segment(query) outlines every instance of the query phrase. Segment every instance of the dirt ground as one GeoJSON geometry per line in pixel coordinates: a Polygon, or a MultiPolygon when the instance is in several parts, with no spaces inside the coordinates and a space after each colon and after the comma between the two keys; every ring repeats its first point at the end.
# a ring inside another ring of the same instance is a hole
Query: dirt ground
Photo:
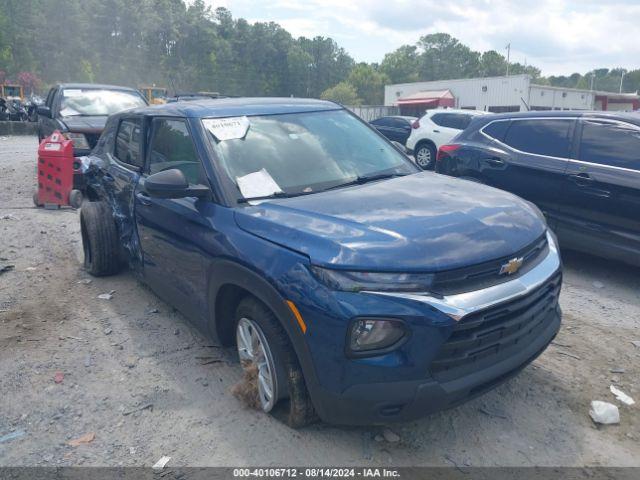
{"type": "Polygon", "coordinates": [[[585,255],[564,252],[565,280],[561,299],[564,315],[562,330],[552,346],[516,378],[484,396],[455,409],[414,422],[390,427],[401,439],[395,444],[380,439],[381,428],[346,428],[320,424],[295,432],[269,416],[245,408],[228,391],[242,374],[232,351],[213,347],[177,313],[126,272],[110,278],[92,279],[82,270],[78,212],[69,209],[54,211],[33,208],[31,197],[34,186],[36,139],[29,137],[0,137],[0,265],[14,265],[14,269],[0,274],[0,466],[62,465],[151,466],[163,455],[171,456],[171,466],[311,465],[468,466],[548,465],[553,466],[640,466],[640,404],[624,407],[608,390],[613,383],[640,402],[640,349],[630,342],[640,339],[640,270],[585,255]],[[597,427],[588,416],[589,402],[597,398],[620,405],[621,425],[597,427]],[[73,447],[66,442],[94,432],[93,441],[73,447]],[[113,291],[112,300],[98,299],[98,295],[113,291]]]}

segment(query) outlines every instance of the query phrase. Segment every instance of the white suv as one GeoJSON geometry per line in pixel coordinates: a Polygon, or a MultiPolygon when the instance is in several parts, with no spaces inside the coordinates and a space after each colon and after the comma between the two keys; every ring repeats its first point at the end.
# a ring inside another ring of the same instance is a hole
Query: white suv
{"type": "Polygon", "coordinates": [[[454,137],[468,126],[474,116],[483,115],[489,113],[485,111],[448,109],[435,109],[429,110],[418,120],[413,122],[411,133],[405,145],[414,156],[417,165],[423,169],[433,168],[437,151],[441,145],[447,144],[454,137]]]}

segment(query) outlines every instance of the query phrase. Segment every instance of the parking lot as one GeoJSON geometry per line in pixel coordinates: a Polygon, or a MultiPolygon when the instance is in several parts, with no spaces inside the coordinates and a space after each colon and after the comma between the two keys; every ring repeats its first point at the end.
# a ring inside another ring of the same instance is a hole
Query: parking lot
{"type": "Polygon", "coordinates": [[[564,314],[561,332],[545,353],[517,377],[484,396],[462,406],[410,423],[389,426],[400,437],[397,442],[380,427],[348,428],[321,424],[295,431],[269,416],[246,408],[228,391],[241,375],[233,351],[214,347],[179,315],[126,272],[107,278],[90,278],[81,268],[82,252],[77,211],[67,209],[52,211],[32,207],[36,139],[32,137],[0,137],[0,266],[14,266],[0,275],[0,437],[11,436],[0,443],[0,465],[153,465],[162,455],[171,456],[170,466],[258,465],[517,466],[564,466],[640,466],[640,407],[619,404],[608,390],[612,383],[640,402],[640,349],[631,342],[640,340],[640,275],[637,269],[582,254],[563,252],[565,278],[561,302],[564,314]],[[588,415],[590,400],[606,400],[620,405],[620,426],[597,427],[588,415]],[[68,441],[93,433],[94,439],[73,448],[68,441]],[[98,299],[98,295],[112,293],[112,299],[98,299]]]}

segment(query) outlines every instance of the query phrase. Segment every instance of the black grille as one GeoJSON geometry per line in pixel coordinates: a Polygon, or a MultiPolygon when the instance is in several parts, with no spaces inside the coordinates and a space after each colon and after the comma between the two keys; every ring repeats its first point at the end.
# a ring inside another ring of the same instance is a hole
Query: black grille
{"type": "Polygon", "coordinates": [[[559,272],[542,285],[524,297],[472,314],[462,319],[455,327],[451,335],[431,364],[430,371],[436,380],[446,381],[461,377],[486,368],[507,358],[533,342],[536,338],[554,320],[561,286],[561,273],[559,272]]]}
{"type": "Polygon", "coordinates": [[[435,275],[431,291],[443,295],[449,295],[477,290],[512,280],[528,272],[544,259],[548,253],[548,242],[545,234],[530,245],[508,256],[480,264],[439,273],[435,275]],[[500,274],[501,267],[513,258],[523,258],[523,264],[516,274],[510,275],[500,274]]]}

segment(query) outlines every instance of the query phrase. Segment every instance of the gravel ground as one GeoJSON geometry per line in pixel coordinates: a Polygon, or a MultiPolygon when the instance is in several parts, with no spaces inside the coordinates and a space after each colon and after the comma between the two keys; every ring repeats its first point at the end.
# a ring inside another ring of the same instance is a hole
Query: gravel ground
{"type": "Polygon", "coordinates": [[[186,320],[126,272],[110,278],[92,279],[82,270],[78,212],[68,209],[52,211],[32,207],[36,139],[29,137],[1,137],[0,144],[0,265],[13,264],[15,268],[0,275],[0,466],[64,465],[149,466],[166,454],[173,466],[291,465],[488,466],[548,465],[553,466],[640,466],[640,405],[628,407],[618,403],[608,389],[613,383],[640,402],[640,349],[630,342],[640,339],[640,270],[591,257],[564,251],[565,279],[561,300],[564,313],[563,327],[554,344],[517,377],[484,396],[455,409],[414,422],[390,427],[401,439],[397,442],[384,441],[381,428],[345,428],[320,424],[295,432],[267,415],[246,409],[228,391],[241,375],[232,351],[213,347],[186,320]],[[620,405],[621,425],[598,427],[588,418],[589,403],[596,398],[620,405]],[[87,434],[96,434],[91,442],[71,447],[67,442],[87,434]],[[114,290],[111,301],[96,297],[114,290]]]}

